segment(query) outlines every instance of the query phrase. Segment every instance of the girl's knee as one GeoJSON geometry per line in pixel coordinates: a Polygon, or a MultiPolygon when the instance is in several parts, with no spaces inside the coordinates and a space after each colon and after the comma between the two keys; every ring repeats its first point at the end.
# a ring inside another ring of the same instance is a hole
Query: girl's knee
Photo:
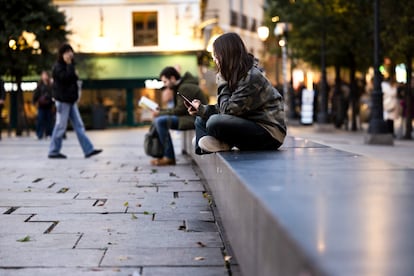
{"type": "Polygon", "coordinates": [[[216,128],[221,126],[223,122],[222,119],[221,115],[215,114],[211,116],[210,117],[206,124],[207,129],[211,130],[216,129],[216,128]]]}

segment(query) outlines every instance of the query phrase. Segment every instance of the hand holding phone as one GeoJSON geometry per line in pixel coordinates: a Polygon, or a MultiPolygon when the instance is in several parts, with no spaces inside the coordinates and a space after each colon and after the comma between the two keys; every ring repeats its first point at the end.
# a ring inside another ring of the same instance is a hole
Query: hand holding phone
{"type": "Polygon", "coordinates": [[[177,95],[182,96],[180,97],[184,100],[184,104],[187,106],[185,107],[191,107],[192,110],[197,110],[197,109],[188,98],[183,95],[179,92],[177,92],[177,95]]]}

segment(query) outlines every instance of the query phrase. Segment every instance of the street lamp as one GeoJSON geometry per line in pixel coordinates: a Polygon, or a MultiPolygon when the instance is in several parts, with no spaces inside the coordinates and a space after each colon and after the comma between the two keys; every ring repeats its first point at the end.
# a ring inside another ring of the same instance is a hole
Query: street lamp
{"type": "Polygon", "coordinates": [[[290,98],[289,93],[288,83],[287,76],[287,41],[287,35],[291,28],[291,24],[284,22],[278,22],[275,27],[274,32],[274,33],[276,37],[281,37],[281,38],[278,43],[282,50],[282,65],[283,87],[283,94],[285,106],[285,114],[287,114],[287,117],[292,118],[293,114],[292,110],[290,110],[289,105],[290,98]]]}
{"type": "Polygon", "coordinates": [[[379,19],[379,0],[374,0],[374,90],[372,94],[372,101],[371,118],[369,124],[368,134],[365,138],[365,143],[370,144],[382,144],[393,145],[393,135],[387,132],[386,124],[383,118],[383,108],[381,84],[381,74],[379,70],[380,62],[379,63],[380,42],[380,38],[379,34],[380,30],[379,19]]]}

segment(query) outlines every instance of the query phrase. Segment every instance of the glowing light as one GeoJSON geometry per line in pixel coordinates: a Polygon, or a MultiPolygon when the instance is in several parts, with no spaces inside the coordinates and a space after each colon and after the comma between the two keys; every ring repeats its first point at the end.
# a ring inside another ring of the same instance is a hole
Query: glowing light
{"type": "Polygon", "coordinates": [[[257,32],[260,40],[265,41],[269,36],[269,28],[266,26],[260,26],[259,28],[258,26],[257,32]]]}
{"type": "Polygon", "coordinates": [[[271,21],[274,22],[278,22],[280,20],[279,16],[275,16],[273,17],[272,17],[271,21]]]}
{"type": "Polygon", "coordinates": [[[34,40],[36,41],[33,41],[32,47],[35,49],[39,49],[40,47],[40,42],[38,40],[34,40]]]}
{"type": "Polygon", "coordinates": [[[9,47],[14,50],[17,48],[16,41],[14,39],[10,39],[9,42],[9,47]]]}

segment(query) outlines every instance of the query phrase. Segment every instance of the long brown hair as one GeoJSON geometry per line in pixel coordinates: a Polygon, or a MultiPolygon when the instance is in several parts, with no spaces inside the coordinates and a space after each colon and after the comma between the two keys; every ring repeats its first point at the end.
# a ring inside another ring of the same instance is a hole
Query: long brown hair
{"type": "Polygon", "coordinates": [[[232,93],[236,89],[238,81],[239,81],[245,77],[250,69],[253,65],[254,61],[254,57],[248,53],[244,44],[242,40],[238,34],[234,33],[227,33],[218,37],[213,44],[214,55],[218,62],[218,69],[222,76],[228,83],[229,88],[232,93]]]}

